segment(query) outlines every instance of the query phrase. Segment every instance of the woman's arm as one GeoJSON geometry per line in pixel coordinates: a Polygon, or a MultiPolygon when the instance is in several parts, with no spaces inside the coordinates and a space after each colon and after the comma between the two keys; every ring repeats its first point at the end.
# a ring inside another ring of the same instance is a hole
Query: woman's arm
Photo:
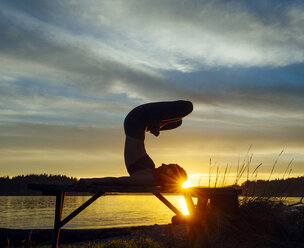
{"type": "Polygon", "coordinates": [[[96,178],[84,179],[80,179],[78,183],[75,186],[77,190],[83,190],[87,187],[91,185],[115,186],[157,186],[158,184],[158,179],[157,179],[153,170],[147,169],[148,170],[141,171],[132,175],[133,176],[127,177],[117,177],[119,178],[114,177],[96,178]]]}
{"type": "Polygon", "coordinates": [[[180,118],[176,118],[169,120],[157,121],[153,121],[149,123],[147,127],[147,131],[149,131],[156,136],[158,136],[161,130],[162,131],[174,129],[178,127],[182,124],[182,119],[180,118]]]}

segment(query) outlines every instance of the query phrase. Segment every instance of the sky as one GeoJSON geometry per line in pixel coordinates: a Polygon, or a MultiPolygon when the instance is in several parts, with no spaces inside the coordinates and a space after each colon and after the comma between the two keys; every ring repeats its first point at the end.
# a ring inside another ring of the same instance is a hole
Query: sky
{"type": "Polygon", "coordinates": [[[146,140],[146,150],[158,167],[162,163],[176,163],[185,168],[191,179],[205,185],[209,175],[222,174],[227,166],[230,180],[234,180],[238,165],[250,163],[249,174],[261,163],[257,174],[257,178],[267,178],[275,166],[272,178],[281,178],[285,175],[302,176],[304,171],[304,1],[259,0],[255,1],[139,1],[97,1],[55,0],[29,1],[1,0],[0,5],[0,176],[11,176],[34,173],[61,174],[70,176],[83,177],[127,176],[123,158],[124,138],[123,121],[128,112],[138,105],[150,102],[180,100],[192,100],[194,111],[183,120],[183,125],[177,129],[161,133],[159,138],[147,133],[146,140]]]}

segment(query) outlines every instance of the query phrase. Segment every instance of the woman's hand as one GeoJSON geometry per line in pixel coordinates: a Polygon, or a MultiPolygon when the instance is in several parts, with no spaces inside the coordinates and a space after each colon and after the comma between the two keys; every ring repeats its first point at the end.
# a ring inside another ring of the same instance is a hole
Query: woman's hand
{"type": "Polygon", "coordinates": [[[160,132],[160,121],[152,121],[154,122],[150,122],[148,125],[148,129],[150,132],[151,133],[156,136],[159,136],[160,132]]]}

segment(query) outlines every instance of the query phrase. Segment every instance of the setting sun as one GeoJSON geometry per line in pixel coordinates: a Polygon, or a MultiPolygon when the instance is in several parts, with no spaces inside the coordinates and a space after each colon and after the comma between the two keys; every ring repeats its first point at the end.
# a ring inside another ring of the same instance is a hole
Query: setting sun
{"type": "Polygon", "coordinates": [[[189,182],[190,181],[186,181],[182,184],[182,188],[187,188],[191,186],[189,182]]]}

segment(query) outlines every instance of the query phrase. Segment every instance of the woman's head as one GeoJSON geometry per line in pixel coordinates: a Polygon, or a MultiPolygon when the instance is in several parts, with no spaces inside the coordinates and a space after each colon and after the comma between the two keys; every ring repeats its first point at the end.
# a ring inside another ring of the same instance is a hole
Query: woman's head
{"type": "Polygon", "coordinates": [[[185,181],[187,181],[188,177],[186,172],[183,168],[176,164],[162,164],[160,167],[156,168],[156,171],[160,180],[162,185],[173,185],[180,184],[180,185],[185,181]]]}

